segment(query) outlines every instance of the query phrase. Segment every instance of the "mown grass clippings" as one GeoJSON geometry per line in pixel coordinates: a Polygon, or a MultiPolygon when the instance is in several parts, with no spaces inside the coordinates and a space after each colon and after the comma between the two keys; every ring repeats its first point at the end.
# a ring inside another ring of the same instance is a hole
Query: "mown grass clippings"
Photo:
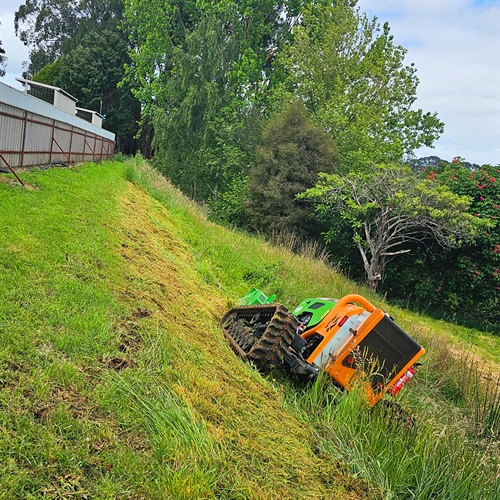
{"type": "MultiPolygon", "coordinates": [[[[170,215],[162,206],[153,202],[139,189],[131,187],[127,196],[123,198],[122,253],[129,255],[133,250],[135,257],[127,259],[130,282],[134,283],[134,303],[142,307],[150,303],[148,320],[156,325],[155,333],[146,340],[138,362],[141,369],[155,375],[155,391],[164,391],[183,403],[191,416],[188,420],[205,423],[206,438],[217,448],[211,459],[218,456],[213,494],[224,497],[279,498],[305,497],[320,498],[324,495],[324,475],[330,476],[329,482],[337,484],[339,493],[327,493],[341,498],[350,479],[342,474],[334,463],[322,463],[314,457],[304,436],[307,432],[291,416],[284,414],[273,391],[263,390],[263,379],[236,359],[216,325],[225,308],[224,300],[212,287],[200,280],[195,261],[189,247],[176,238],[170,215]],[[132,218],[128,216],[131,206],[135,207],[132,218]],[[249,387],[248,373],[253,381],[249,387]],[[255,429],[257,421],[262,426],[255,429]],[[294,457],[288,452],[293,449],[294,457]]],[[[210,484],[211,472],[202,482],[200,473],[208,467],[198,469],[194,485],[186,478],[175,486],[168,478],[169,488],[180,494],[179,485],[189,485],[190,492],[202,484],[210,484]]],[[[173,459],[176,480],[180,480],[185,471],[177,467],[179,460],[173,459]]],[[[159,411],[149,400],[140,399],[150,412],[159,411]]],[[[351,497],[356,499],[358,486],[351,485],[351,497]]],[[[149,434],[156,435],[155,424],[149,426],[149,434]]],[[[155,420],[151,413],[148,421],[155,420]]]]}
{"type": "MultiPolygon", "coordinates": [[[[399,309],[390,310],[398,322],[429,349],[419,374],[397,398],[403,410],[411,412],[411,425],[390,417],[381,405],[370,411],[360,396],[342,394],[323,379],[311,387],[297,385],[279,372],[266,378],[234,356],[217,325],[222,313],[257,282],[267,294],[277,293],[279,301],[294,306],[307,296],[339,296],[359,292],[378,305],[381,300],[338,274],[324,262],[295,255],[288,249],[209,223],[204,210],[183,196],[138,157],[123,165],[117,162],[85,166],[76,171],[26,172],[26,180],[38,189],[32,192],[0,184],[0,207],[6,214],[0,234],[0,434],[0,498],[72,498],[85,495],[91,498],[484,498],[496,494],[494,459],[498,454],[493,433],[477,439],[470,430],[489,403],[464,389],[451,388],[447,370],[439,372],[439,344],[455,345],[449,355],[456,361],[464,350],[445,325],[399,309]]],[[[495,375],[498,342],[482,339],[488,350],[487,362],[495,375]]]]}

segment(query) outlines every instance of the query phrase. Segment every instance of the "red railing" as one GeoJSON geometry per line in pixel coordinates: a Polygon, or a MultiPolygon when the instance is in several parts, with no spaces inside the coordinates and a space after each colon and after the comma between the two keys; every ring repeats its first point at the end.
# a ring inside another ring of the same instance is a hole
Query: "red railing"
{"type": "Polygon", "coordinates": [[[91,161],[95,162],[113,157],[115,149],[115,142],[104,135],[111,135],[103,130],[103,135],[85,129],[86,122],[82,121],[82,129],[71,123],[66,123],[60,120],[44,116],[0,102],[0,167],[6,167],[22,183],[15,171],[20,168],[45,165],[53,163],[66,163],[73,165],[80,162],[91,161]]]}

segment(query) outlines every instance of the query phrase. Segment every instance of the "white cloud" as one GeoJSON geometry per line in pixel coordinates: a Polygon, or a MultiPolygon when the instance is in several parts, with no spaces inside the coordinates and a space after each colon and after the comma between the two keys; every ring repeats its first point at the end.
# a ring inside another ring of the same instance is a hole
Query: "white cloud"
{"type": "Polygon", "coordinates": [[[417,156],[434,155],[449,160],[457,154],[469,161],[481,164],[500,164],[500,10],[498,1],[446,0],[361,0],[358,4],[370,17],[377,16],[381,24],[388,21],[396,42],[407,48],[406,63],[415,63],[420,81],[416,106],[426,111],[436,112],[445,125],[445,131],[433,149],[427,148],[418,151],[417,156]]]}
{"type": "Polygon", "coordinates": [[[14,30],[14,14],[24,1],[20,0],[0,0],[0,39],[2,42],[2,48],[5,50],[7,59],[6,76],[1,79],[2,82],[17,88],[21,87],[14,78],[21,76],[24,69],[22,65],[28,58],[28,50],[16,36],[14,30]]]}

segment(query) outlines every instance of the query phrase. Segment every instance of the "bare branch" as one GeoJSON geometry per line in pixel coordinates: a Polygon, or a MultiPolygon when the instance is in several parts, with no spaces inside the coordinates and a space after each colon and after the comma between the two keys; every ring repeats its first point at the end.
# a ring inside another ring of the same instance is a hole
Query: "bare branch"
{"type": "Polygon", "coordinates": [[[401,250],[393,252],[382,252],[381,255],[384,256],[393,256],[410,252],[412,250],[410,249],[405,249],[401,250]]]}

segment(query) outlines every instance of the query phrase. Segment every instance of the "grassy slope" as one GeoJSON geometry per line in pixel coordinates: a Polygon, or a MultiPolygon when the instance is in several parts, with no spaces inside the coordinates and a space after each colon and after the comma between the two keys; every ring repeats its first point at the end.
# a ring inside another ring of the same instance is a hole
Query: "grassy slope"
{"type": "Polygon", "coordinates": [[[300,423],[284,406],[280,389],[237,360],[222,338],[216,322],[226,307],[226,297],[199,277],[193,252],[182,236],[182,213],[172,214],[137,187],[123,180],[123,164],[85,165],[79,172],[64,170],[25,173],[22,178],[36,190],[0,183],[1,234],[0,315],[0,498],[31,497],[73,498],[85,492],[92,498],[209,498],[213,496],[225,498],[370,498],[365,482],[350,477],[332,457],[319,458],[312,452],[313,431],[300,423]]]}
{"type": "MultiPolygon", "coordinates": [[[[377,496],[377,489],[349,475],[338,459],[377,487],[404,497],[407,489],[416,489],[376,445],[377,436],[365,441],[366,431],[380,415],[351,419],[357,399],[341,397],[339,405],[329,405],[328,392],[294,389],[287,380],[264,378],[233,356],[216,325],[223,311],[252,286],[258,286],[292,306],[305,297],[365,292],[316,261],[298,256],[207,222],[198,208],[188,203],[151,170],[137,163],[134,169],[117,163],[82,167],[79,174],[67,169],[23,174],[23,179],[38,188],[34,191],[0,183],[0,209],[3,216],[0,237],[0,426],[0,498],[40,496],[70,498],[84,492],[95,498],[213,498],[368,498],[377,496]],[[126,180],[124,176],[147,187],[160,203],[126,180]],[[364,429],[345,424],[353,420],[364,429]]],[[[430,421],[437,408],[458,412],[449,397],[466,407],[464,390],[449,381],[456,358],[468,336],[481,339],[475,349],[497,376],[500,347],[499,339],[392,309],[399,322],[430,349],[416,389],[403,395],[402,403],[425,408],[422,417],[430,421]],[[455,339],[452,348],[442,338],[455,339]]],[[[456,482],[422,473],[425,464],[402,450],[391,459],[402,464],[423,483],[443,484],[442,491],[455,491],[446,498],[460,498],[465,488],[475,489],[477,499],[492,491],[489,469],[476,482],[462,479],[471,472],[464,465],[456,482]]],[[[418,447],[435,440],[442,423],[437,421],[413,436],[416,454],[439,465],[440,454],[418,447]]],[[[490,460],[472,443],[470,451],[459,450],[465,458],[490,460]]],[[[388,440],[387,418],[377,422],[388,440]]],[[[456,426],[450,422],[449,429],[454,434],[462,421],[459,413],[456,426]]],[[[423,486],[420,498],[433,497],[423,486]]],[[[456,434],[469,441],[467,432],[456,434]]],[[[394,444],[402,430],[395,430],[394,444]]]]}

